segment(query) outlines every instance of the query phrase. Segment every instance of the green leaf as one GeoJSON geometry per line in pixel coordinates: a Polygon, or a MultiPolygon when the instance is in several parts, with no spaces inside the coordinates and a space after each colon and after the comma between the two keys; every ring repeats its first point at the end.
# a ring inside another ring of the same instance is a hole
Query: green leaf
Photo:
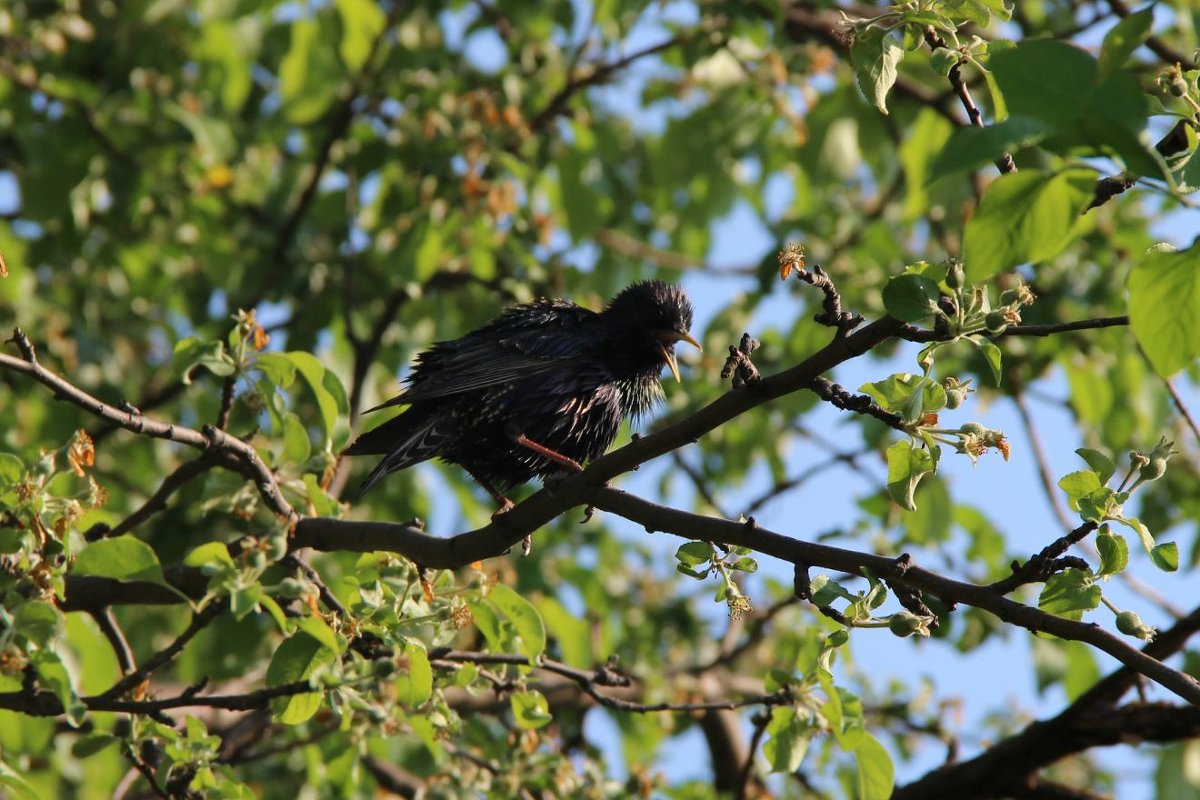
{"type": "Polygon", "coordinates": [[[792,773],[798,770],[811,740],[811,727],[806,719],[800,715],[794,707],[778,707],[771,710],[771,718],[765,730],[767,738],[763,746],[763,754],[770,767],[770,772],[792,773]]]}
{"type": "Polygon", "coordinates": [[[258,354],[254,365],[262,371],[267,380],[275,386],[281,389],[288,389],[295,380],[296,369],[295,365],[286,353],[271,352],[258,354]]]}
{"type": "Polygon", "coordinates": [[[696,541],[681,545],[676,552],[676,559],[682,565],[688,567],[694,567],[712,562],[713,550],[712,546],[707,542],[696,541]]]}
{"type": "Polygon", "coordinates": [[[519,728],[530,730],[541,728],[553,720],[546,699],[539,691],[533,690],[512,693],[510,700],[510,705],[516,724],[519,728]]]}
{"type": "Polygon", "coordinates": [[[75,758],[85,759],[100,752],[108,747],[122,741],[116,737],[108,734],[92,734],[78,739],[72,744],[71,753],[75,758]]]}
{"type": "Polygon", "coordinates": [[[1123,160],[1128,169],[1138,174],[1163,177],[1163,166],[1141,135],[1147,124],[1148,98],[1130,72],[1119,70],[1103,74],[1095,58],[1080,48],[1051,39],[1035,39],[1023,42],[1011,50],[993,55],[990,64],[1013,115],[1039,119],[1051,126],[1056,134],[1043,145],[1068,155],[1081,151],[1099,154],[1115,154],[1123,160]]]}
{"type": "Polygon", "coordinates": [[[185,384],[191,384],[191,370],[198,366],[204,367],[214,374],[223,377],[232,375],[235,370],[233,359],[226,353],[223,342],[203,340],[196,337],[189,337],[179,341],[175,346],[172,358],[172,368],[182,379],[185,384]]]}
{"type": "Polygon", "coordinates": [[[333,86],[328,82],[329,74],[323,70],[325,58],[324,49],[318,40],[320,31],[319,22],[303,15],[292,23],[290,48],[280,63],[279,72],[279,84],[280,96],[287,113],[287,119],[294,124],[309,124],[321,116],[334,96],[333,86]]]}
{"type": "Polygon", "coordinates": [[[913,498],[916,488],[923,477],[936,471],[937,457],[929,451],[921,448],[914,448],[909,439],[902,439],[887,449],[888,473],[888,489],[894,501],[909,512],[916,508],[913,498]]]}
{"type": "Polygon", "coordinates": [[[49,649],[40,649],[30,655],[30,661],[36,672],[39,684],[54,694],[66,712],[69,722],[75,726],[80,725],[87,714],[87,708],[78,697],[70,674],[58,655],[49,649]]]}
{"type": "Polygon", "coordinates": [[[757,571],[758,567],[758,563],[754,558],[748,557],[741,557],[729,565],[730,569],[752,573],[757,571]]]}
{"type": "Polygon", "coordinates": [[[11,554],[20,551],[24,545],[25,541],[25,533],[17,529],[0,527],[0,554],[11,554]]]}
{"type": "Polygon", "coordinates": [[[1099,69],[1102,76],[1109,76],[1124,65],[1135,50],[1147,40],[1153,23],[1153,5],[1149,5],[1143,9],[1122,18],[1104,37],[1099,58],[1099,69]]]}
{"type": "Polygon", "coordinates": [[[977,347],[990,367],[996,386],[1000,385],[1002,378],[1002,351],[992,340],[982,336],[968,336],[967,338],[973,345],[977,347]]]}
{"type": "Polygon", "coordinates": [[[978,282],[1027,262],[1045,261],[1057,255],[1078,236],[1082,229],[1080,213],[1092,199],[1096,174],[1089,169],[1071,168],[1055,173],[1028,169],[1002,176],[989,186],[976,212],[967,223],[964,239],[964,267],[971,281],[978,282]]]}
{"type": "Polygon", "coordinates": [[[1091,576],[1077,569],[1067,569],[1050,577],[1044,585],[1039,597],[1039,609],[1065,618],[1077,620],[1081,619],[1083,612],[1097,607],[1100,602],[1102,591],[1091,576]]]}
{"type": "MultiPolygon", "coordinates": [[[[322,382],[325,391],[333,398],[337,412],[337,419],[348,419],[350,415],[349,400],[344,386],[339,376],[332,370],[327,369],[324,374],[322,382]]],[[[336,438],[333,443],[334,451],[340,450],[347,442],[349,435],[349,428],[341,428],[343,435],[336,438]]]]}
{"type": "Polygon", "coordinates": [[[551,596],[542,596],[538,602],[538,606],[549,633],[557,642],[565,662],[572,665],[584,667],[594,664],[598,660],[594,657],[590,626],[588,622],[569,612],[558,599],[551,596]]]}
{"type": "Polygon", "coordinates": [[[4,761],[0,760],[0,786],[12,793],[12,797],[16,800],[40,800],[39,794],[24,778],[4,761]]]}
{"type": "Polygon", "coordinates": [[[872,27],[856,35],[850,50],[850,57],[856,71],[859,86],[864,96],[883,114],[887,114],[886,97],[898,77],[898,65],[905,55],[901,44],[879,27],[872,27]]]}
{"type": "Polygon", "coordinates": [[[921,109],[908,134],[900,144],[898,153],[903,170],[905,190],[904,219],[910,221],[920,218],[928,211],[930,202],[927,186],[932,180],[929,175],[932,162],[942,153],[955,128],[942,114],[929,107],[921,109]]]}
{"type": "Polygon", "coordinates": [[[63,613],[50,604],[38,601],[29,600],[22,603],[13,614],[13,626],[17,632],[36,644],[45,647],[62,634],[65,624],[63,613]]]}
{"type": "Polygon", "coordinates": [[[1200,355],[1200,247],[1194,246],[1176,253],[1165,249],[1151,249],[1131,272],[1128,279],[1130,323],[1135,337],[1158,374],[1165,377],[1193,363],[1200,355]]]}
{"type": "Polygon", "coordinates": [[[236,565],[224,542],[208,542],[192,549],[183,560],[183,565],[191,567],[199,567],[209,564],[219,564],[232,569],[236,569],[236,565]]]}
{"type": "Polygon", "coordinates": [[[1179,557],[1177,545],[1173,542],[1167,542],[1162,544],[1157,545],[1150,549],[1150,555],[1153,563],[1161,570],[1168,572],[1173,572],[1179,569],[1179,557]]]}
{"type": "Polygon", "coordinates": [[[1062,133],[1077,131],[1082,108],[1097,82],[1098,70],[1096,60],[1082,49],[1066,43],[1050,39],[1030,39],[1019,43],[1016,47],[990,55],[989,66],[1004,96],[1009,113],[1013,116],[1040,119],[1062,133]]]}
{"type": "Polygon", "coordinates": [[[505,652],[508,638],[505,634],[500,615],[494,607],[485,601],[472,600],[468,602],[472,613],[472,618],[476,627],[484,637],[489,649],[494,652],[505,652]]]}
{"type": "Polygon", "coordinates": [[[1144,548],[1148,553],[1152,554],[1156,545],[1153,536],[1149,530],[1139,519],[1135,518],[1113,517],[1115,521],[1128,527],[1134,531],[1138,536],[1144,548]]]}
{"type": "Polygon", "coordinates": [[[1095,537],[1096,548],[1100,556],[1099,575],[1110,575],[1120,573],[1126,568],[1129,558],[1128,545],[1124,537],[1112,533],[1107,526],[1103,526],[1095,537]]]}
{"type": "Polygon", "coordinates": [[[1098,475],[1093,470],[1082,470],[1073,472],[1061,478],[1057,485],[1068,495],[1070,504],[1073,509],[1078,509],[1080,500],[1103,486],[1098,475]]]}
{"type": "Polygon", "coordinates": [[[1109,456],[1097,450],[1089,448],[1080,448],[1075,451],[1092,469],[1097,475],[1101,484],[1107,484],[1116,470],[1116,465],[1109,456]]]}
{"type": "Polygon", "coordinates": [[[944,388],[938,383],[922,376],[905,373],[898,373],[890,376],[884,380],[865,384],[858,389],[869,395],[884,409],[899,414],[909,421],[918,421],[925,412],[937,412],[946,406],[947,399],[944,388]]]}
{"type": "Polygon", "coordinates": [[[420,642],[408,641],[403,648],[404,659],[407,663],[407,671],[402,670],[396,677],[394,683],[397,701],[408,708],[414,709],[424,704],[432,696],[433,675],[427,652],[420,642]]]}
{"type": "MultiPolygon", "coordinates": [[[[267,687],[274,687],[307,680],[320,668],[330,664],[337,658],[335,652],[305,632],[298,632],[281,643],[272,656],[266,675],[267,687]]],[[[320,708],[323,698],[322,692],[307,692],[271,700],[277,721],[289,725],[297,725],[310,719],[320,708]]]]}
{"type": "Polygon", "coordinates": [[[296,415],[288,411],[283,418],[283,437],[284,441],[283,456],[284,461],[291,464],[303,464],[311,454],[311,445],[307,430],[296,415]]]}
{"type": "Polygon", "coordinates": [[[287,618],[282,609],[276,600],[264,592],[260,592],[258,600],[259,606],[267,612],[272,618],[281,633],[287,634],[290,629],[287,618]]]}
{"type": "Polygon", "coordinates": [[[330,442],[338,417],[338,401],[326,387],[325,382],[326,369],[317,357],[308,352],[293,351],[285,354],[310,387],[316,400],[324,427],[326,443],[330,442]]]}
{"type": "Polygon", "coordinates": [[[21,459],[10,453],[6,453],[0,452],[0,488],[2,488],[13,485],[21,481],[25,472],[24,464],[21,459]]]}
{"type": "Polygon", "coordinates": [[[443,256],[443,245],[441,227],[430,225],[426,230],[417,249],[413,260],[414,276],[417,281],[424,282],[437,272],[443,256]]]}
{"type": "Polygon", "coordinates": [[[1127,169],[1135,174],[1159,178],[1167,177],[1168,170],[1162,158],[1153,148],[1145,131],[1151,109],[1149,98],[1141,88],[1137,78],[1128,71],[1120,70],[1102,81],[1090,95],[1084,105],[1080,122],[1079,143],[1120,158],[1127,169]]]}
{"type": "Polygon", "coordinates": [[[318,516],[335,517],[340,514],[340,507],[337,501],[333,498],[321,487],[316,475],[307,472],[303,477],[306,490],[306,499],[313,504],[318,516]]]}
{"type": "Polygon", "coordinates": [[[891,797],[894,786],[894,765],[887,751],[875,737],[865,731],[861,740],[853,750],[857,766],[858,789],[857,798],[861,800],[886,800],[891,797]]]}
{"type": "Polygon", "coordinates": [[[926,277],[914,274],[905,274],[891,278],[884,287],[882,293],[883,302],[889,314],[906,322],[916,322],[931,316],[937,309],[937,302],[940,292],[938,285],[926,277]]]}
{"type": "Polygon", "coordinates": [[[302,617],[298,623],[297,630],[310,636],[335,654],[340,655],[343,650],[336,634],[326,622],[316,617],[302,617]]]}
{"type": "Polygon", "coordinates": [[[167,585],[157,556],[150,546],[129,534],[118,537],[100,540],[90,544],[81,551],[69,571],[70,575],[102,577],[124,582],[145,581],[167,585]]]}
{"type": "Polygon", "coordinates": [[[369,55],[374,42],[386,25],[386,15],[377,3],[372,0],[334,0],[342,23],[342,36],[339,48],[339,54],[350,71],[357,72],[363,67],[369,55]]]}
{"type": "Polygon", "coordinates": [[[536,662],[545,649],[546,639],[544,623],[535,606],[506,584],[497,584],[491,588],[487,600],[511,621],[521,640],[520,652],[527,656],[531,662],[536,662]]]}
{"type": "Polygon", "coordinates": [[[966,126],[956,129],[931,165],[927,182],[931,183],[939,178],[962,171],[978,169],[994,162],[1004,153],[1012,153],[1038,143],[1053,131],[1052,126],[1036,118],[1024,117],[1011,117],[1004,121],[987,127],[966,126]]]}

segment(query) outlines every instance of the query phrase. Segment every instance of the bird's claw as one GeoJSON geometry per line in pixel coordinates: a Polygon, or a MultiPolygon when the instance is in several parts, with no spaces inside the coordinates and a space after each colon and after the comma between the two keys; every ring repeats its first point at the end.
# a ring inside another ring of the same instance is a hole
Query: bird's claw
{"type": "Polygon", "coordinates": [[[514,502],[507,498],[505,497],[500,499],[501,506],[491,515],[491,519],[494,523],[498,518],[512,510],[515,506],[514,502]]]}

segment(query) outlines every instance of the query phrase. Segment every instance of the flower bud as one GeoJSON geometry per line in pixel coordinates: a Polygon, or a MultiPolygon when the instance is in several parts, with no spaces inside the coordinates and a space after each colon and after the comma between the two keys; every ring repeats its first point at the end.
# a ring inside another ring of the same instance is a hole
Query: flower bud
{"type": "Polygon", "coordinates": [[[272,561],[277,561],[285,556],[288,550],[288,541],[286,535],[281,534],[269,537],[267,540],[266,553],[267,558],[272,561]]]}
{"type": "Polygon", "coordinates": [[[889,630],[898,637],[905,638],[915,634],[926,637],[930,635],[927,619],[905,610],[892,615],[888,623],[889,630]]]}
{"type": "Polygon", "coordinates": [[[1122,633],[1146,641],[1152,641],[1157,633],[1156,629],[1143,623],[1134,611],[1123,611],[1116,615],[1116,627],[1122,633]]]}
{"type": "Polygon", "coordinates": [[[1187,95],[1188,91],[1188,85],[1185,79],[1181,75],[1177,75],[1169,82],[1168,89],[1171,94],[1176,97],[1183,97],[1187,95]]]}
{"type": "Polygon", "coordinates": [[[985,321],[985,325],[989,333],[996,335],[1004,332],[1008,326],[1008,321],[1003,310],[998,309],[990,312],[986,315],[985,321]]]}
{"type": "Polygon", "coordinates": [[[289,599],[301,597],[307,592],[307,588],[305,584],[298,579],[289,577],[282,580],[278,585],[278,593],[280,597],[289,599]]]}
{"type": "Polygon", "coordinates": [[[956,290],[962,288],[965,282],[965,273],[961,262],[955,260],[949,265],[945,281],[947,286],[951,289],[956,290]]]}
{"type": "Polygon", "coordinates": [[[942,380],[941,384],[947,396],[947,408],[951,410],[959,408],[973,390],[969,385],[971,382],[971,378],[960,382],[956,377],[947,377],[942,380]]]}
{"type": "Polygon", "coordinates": [[[968,422],[959,427],[959,433],[969,436],[982,437],[986,430],[983,425],[977,422],[968,422]]]}

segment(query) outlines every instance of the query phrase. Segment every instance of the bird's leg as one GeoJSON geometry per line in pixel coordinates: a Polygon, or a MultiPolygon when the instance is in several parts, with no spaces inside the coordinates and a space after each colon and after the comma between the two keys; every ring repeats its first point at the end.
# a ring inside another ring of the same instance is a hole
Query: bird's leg
{"type": "Polygon", "coordinates": [[[580,472],[584,469],[577,461],[537,442],[529,439],[525,434],[521,433],[513,437],[515,443],[562,465],[572,472],[580,472]]]}
{"type": "Polygon", "coordinates": [[[481,485],[500,507],[492,514],[491,518],[494,522],[501,515],[515,507],[514,503],[495,488],[490,482],[475,471],[464,465],[461,465],[475,481],[481,485]]]}
{"type": "MultiPolygon", "coordinates": [[[[516,506],[512,501],[501,493],[488,481],[481,476],[468,469],[468,473],[484,488],[500,506],[491,516],[493,522],[516,506]]],[[[530,553],[532,548],[531,535],[526,535],[521,542],[522,555],[527,557],[530,553]]]]}

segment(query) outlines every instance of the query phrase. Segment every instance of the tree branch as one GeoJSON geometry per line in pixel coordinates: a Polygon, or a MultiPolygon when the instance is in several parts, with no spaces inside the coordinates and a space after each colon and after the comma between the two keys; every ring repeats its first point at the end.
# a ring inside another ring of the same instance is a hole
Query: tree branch
{"type": "Polygon", "coordinates": [[[950,605],[961,603],[988,611],[1007,623],[1087,644],[1107,653],[1135,671],[1148,677],[1190,703],[1200,706],[1200,683],[1188,675],[1173,669],[1097,626],[1055,616],[997,595],[990,587],[957,581],[915,566],[909,558],[901,569],[896,559],[848,550],[792,538],[761,527],[707,517],[658,505],[612,488],[597,488],[587,493],[587,501],[598,509],[606,510],[643,525],[650,531],[665,531],[683,537],[746,547],[796,565],[817,566],[858,575],[870,574],[937,596],[950,605]]]}
{"type": "Polygon", "coordinates": [[[208,424],[200,431],[147,417],[133,407],[123,410],[104,403],[41,365],[31,342],[18,327],[8,341],[14,343],[22,354],[22,359],[0,353],[0,367],[31,377],[53,391],[55,398],[71,403],[101,419],[138,434],[184,444],[209,453],[214,452],[227,457],[221,459],[221,465],[239,473],[254,483],[270,510],[290,521],[298,516],[282,494],[273,475],[251,445],[208,424]]]}

